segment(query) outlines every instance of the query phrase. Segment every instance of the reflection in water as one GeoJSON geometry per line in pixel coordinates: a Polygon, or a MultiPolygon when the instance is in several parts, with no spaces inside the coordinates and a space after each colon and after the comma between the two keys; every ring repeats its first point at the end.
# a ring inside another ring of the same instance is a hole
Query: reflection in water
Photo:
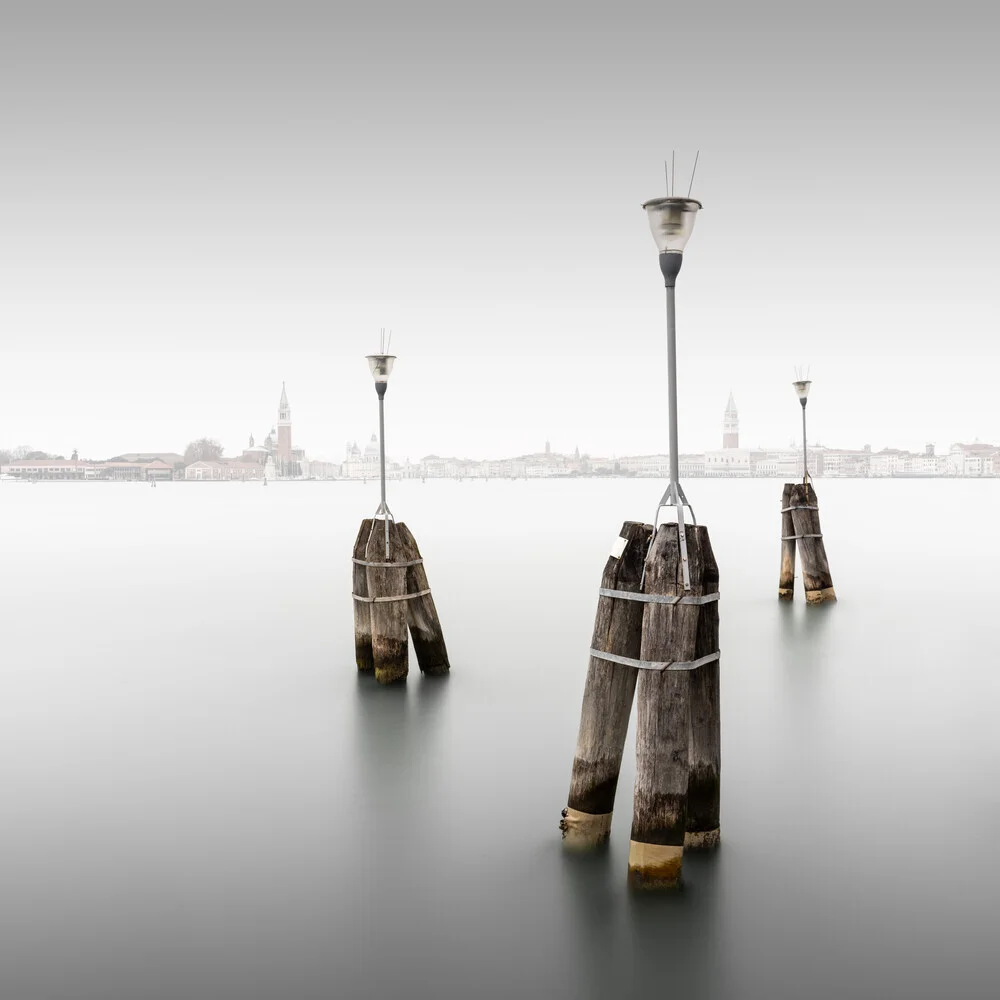
{"type": "Polygon", "coordinates": [[[724,844],[711,855],[685,852],[683,882],[678,892],[662,894],[632,891],[627,896],[631,951],[628,962],[638,982],[651,983],[659,981],[667,991],[686,997],[721,997],[727,995],[721,987],[725,966],[722,954],[722,921],[720,917],[720,870],[725,849],[724,844]]]}
{"type": "Polygon", "coordinates": [[[560,847],[561,884],[564,909],[573,926],[575,945],[567,967],[567,983],[579,997],[615,997],[620,989],[622,943],[620,937],[623,878],[615,879],[611,852],[607,846],[589,854],[569,853],[560,847]]]}

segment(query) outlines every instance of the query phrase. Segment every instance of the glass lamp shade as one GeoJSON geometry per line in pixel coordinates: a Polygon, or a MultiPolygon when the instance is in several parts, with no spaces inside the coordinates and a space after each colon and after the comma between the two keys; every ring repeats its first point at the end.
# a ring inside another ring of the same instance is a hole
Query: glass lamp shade
{"type": "Polygon", "coordinates": [[[794,381],[793,383],[798,399],[804,403],[808,395],[811,384],[811,381],[807,380],[794,381]]]}
{"type": "Polygon", "coordinates": [[[666,197],[647,201],[642,207],[646,210],[653,237],[659,252],[682,252],[691,236],[697,212],[702,207],[701,203],[693,199],[674,197],[666,197]]]}
{"type": "Polygon", "coordinates": [[[367,357],[371,373],[376,383],[387,383],[396,356],[388,355],[371,355],[367,357]]]}

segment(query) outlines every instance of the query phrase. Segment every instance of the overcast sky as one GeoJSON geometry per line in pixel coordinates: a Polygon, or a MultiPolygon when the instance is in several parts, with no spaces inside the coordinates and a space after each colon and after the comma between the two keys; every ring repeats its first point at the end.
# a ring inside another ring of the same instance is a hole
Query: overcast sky
{"type": "Polygon", "coordinates": [[[663,285],[641,202],[664,193],[662,160],[678,149],[678,193],[686,193],[692,156],[702,149],[693,195],[704,202],[677,287],[682,451],[719,446],[726,396],[736,394],[743,445],[786,445],[799,431],[793,366],[811,366],[810,436],[834,447],[1000,439],[994,377],[998,356],[997,15],[984,4],[789,4],[470,3],[34,3],[5,7],[0,42],[0,441],[95,458],[132,450],[181,450],[192,437],[215,436],[232,452],[274,424],[282,379],[287,382],[296,442],[312,457],[341,458],[345,441],[370,437],[378,410],[364,358],[389,326],[398,359],[387,399],[389,455],[500,456],[551,447],[597,454],[654,452],[667,447],[663,285]]]}

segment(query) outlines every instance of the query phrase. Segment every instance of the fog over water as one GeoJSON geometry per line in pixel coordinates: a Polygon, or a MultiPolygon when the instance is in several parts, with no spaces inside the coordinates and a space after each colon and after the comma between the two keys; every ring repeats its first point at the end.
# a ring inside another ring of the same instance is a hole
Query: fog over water
{"type": "Polygon", "coordinates": [[[321,998],[678,997],[691,998],[996,997],[1000,771],[995,568],[1000,558],[1000,481],[818,481],[823,528],[839,603],[815,608],[777,602],[781,481],[686,481],[699,520],[709,526],[721,574],[723,847],[715,857],[685,859],[685,890],[672,896],[636,896],[625,887],[634,764],[633,718],[608,852],[590,859],[563,856],[557,822],[566,799],[600,573],[623,520],[651,518],[664,483],[650,480],[389,483],[389,504],[420,542],[452,659],[449,679],[422,679],[412,656],[408,684],[387,690],[357,675],[353,659],[350,558],[358,523],[378,505],[378,483],[166,484],[0,483],[0,789],[0,996],[14,1000],[309,1000],[321,998]]]}

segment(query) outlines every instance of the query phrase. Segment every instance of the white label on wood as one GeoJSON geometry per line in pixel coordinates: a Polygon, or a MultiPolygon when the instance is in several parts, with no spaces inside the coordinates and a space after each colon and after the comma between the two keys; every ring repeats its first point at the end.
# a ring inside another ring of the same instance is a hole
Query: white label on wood
{"type": "Polygon", "coordinates": [[[627,539],[618,535],[613,544],[611,551],[611,556],[616,559],[620,558],[627,544],[627,539]]]}

